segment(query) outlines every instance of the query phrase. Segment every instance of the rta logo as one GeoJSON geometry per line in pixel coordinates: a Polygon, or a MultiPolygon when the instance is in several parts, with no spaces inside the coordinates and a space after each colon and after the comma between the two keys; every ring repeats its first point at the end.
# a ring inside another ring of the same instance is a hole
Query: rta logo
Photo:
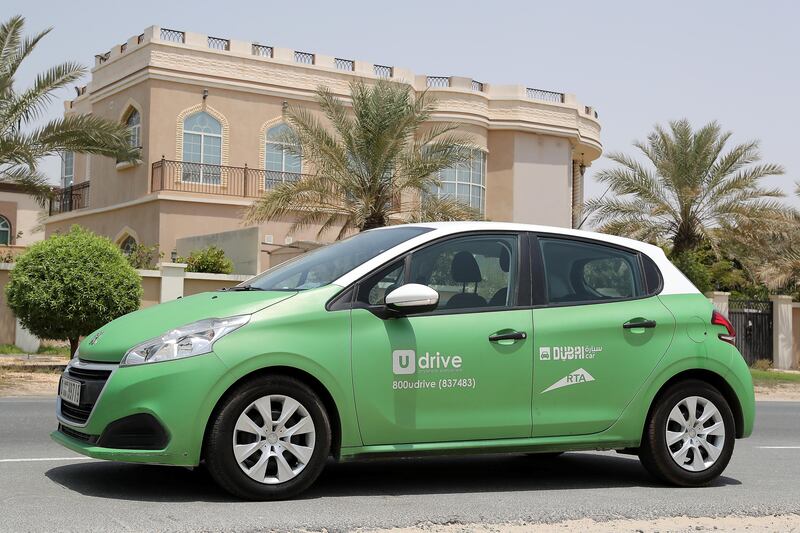
{"type": "Polygon", "coordinates": [[[403,375],[414,374],[416,370],[416,354],[414,350],[395,350],[393,353],[393,373],[397,375],[403,375]]]}

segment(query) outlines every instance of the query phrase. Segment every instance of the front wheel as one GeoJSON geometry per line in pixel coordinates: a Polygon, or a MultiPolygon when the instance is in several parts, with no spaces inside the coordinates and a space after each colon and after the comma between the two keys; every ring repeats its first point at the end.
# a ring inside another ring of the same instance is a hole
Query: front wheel
{"type": "Polygon", "coordinates": [[[676,384],[658,399],[645,428],[639,456],[644,467],[654,476],[670,484],[681,486],[699,486],[707,484],[721,474],[728,464],[734,448],[735,424],[729,404],[716,388],[702,381],[691,380],[676,384]]]}
{"type": "Polygon", "coordinates": [[[299,380],[281,376],[266,376],[247,382],[232,393],[216,417],[208,433],[205,457],[209,472],[221,487],[238,497],[255,500],[275,500],[293,497],[308,488],[320,474],[330,451],[331,441],[330,423],[323,404],[314,392],[299,380]]]}

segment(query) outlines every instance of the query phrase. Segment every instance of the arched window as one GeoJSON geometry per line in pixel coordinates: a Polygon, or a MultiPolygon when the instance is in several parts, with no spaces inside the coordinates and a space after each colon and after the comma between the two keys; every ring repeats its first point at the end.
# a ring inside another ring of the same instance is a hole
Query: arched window
{"type": "Polygon", "coordinates": [[[285,124],[278,124],[269,129],[266,134],[265,159],[266,181],[267,179],[266,188],[270,188],[271,184],[284,181],[297,179],[302,170],[301,156],[291,151],[289,147],[294,146],[286,142],[286,137],[291,131],[289,127],[285,124]]]}
{"type": "Polygon", "coordinates": [[[4,217],[0,215],[0,245],[11,245],[11,225],[9,221],[4,217]]]}
{"type": "Polygon", "coordinates": [[[486,158],[484,152],[475,149],[469,161],[440,171],[439,178],[441,185],[437,188],[431,191],[431,194],[441,197],[449,197],[479,211],[483,215],[485,206],[485,176],[486,158]]]}
{"type": "Polygon", "coordinates": [[[74,179],[74,152],[68,151],[63,153],[62,162],[62,187],[67,187],[73,185],[74,179]]]}
{"type": "Polygon", "coordinates": [[[136,247],[137,243],[134,237],[128,235],[119,244],[120,248],[125,255],[129,255],[134,252],[136,247]]]}
{"type": "Polygon", "coordinates": [[[184,120],[183,133],[183,181],[216,184],[220,184],[220,175],[222,136],[222,127],[219,121],[209,114],[202,111],[191,115],[184,120]]]}
{"type": "Polygon", "coordinates": [[[126,122],[126,124],[129,134],[129,141],[131,146],[135,148],[141,148],[141,117],[139,112],[137,109],[133,108],[128,115],[126,122]]]}

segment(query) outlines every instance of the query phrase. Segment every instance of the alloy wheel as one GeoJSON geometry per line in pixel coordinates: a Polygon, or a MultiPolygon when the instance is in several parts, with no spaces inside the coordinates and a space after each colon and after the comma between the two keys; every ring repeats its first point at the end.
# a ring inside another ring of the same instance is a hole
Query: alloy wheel
{"type": "Polygon", "coordinates": [[[279,484],[291,480],[301,473],[313,456],[316,434],[314,423],[307,409],[296,400],[286,395],[274,394],[259,398],[246,407],[238,417],[233,433],[233,453],[237,463],[244,473],[257,482],[265,484],[279,484]]]}
{"type": "Polygon", "coordinates": [[[708,469],[714,464],[722,452],[726,436],[723,418],[719,410],[713,402],[700,396],[690,396],[681,400],[672,408],[667,419],[665,436],[667,447],[673,460],[683,469],[693,472],[700,472],[708,469]]]}

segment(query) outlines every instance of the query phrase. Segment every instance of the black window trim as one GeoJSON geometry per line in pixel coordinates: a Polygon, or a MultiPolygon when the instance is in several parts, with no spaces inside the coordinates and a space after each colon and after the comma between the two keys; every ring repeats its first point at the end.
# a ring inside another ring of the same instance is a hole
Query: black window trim
{"type": "Polygon", "coordinates": [[[652,262],[659,279],[659,283],[655,291],[650,289],[647,279],[643,261],[644,254],[640,251],[621,245],[606,241],[578,236],[539,231],[531,233],[531,245],[533,273],[533,279],[541,283],[533,283],[534,291],[533,308],[550,308],[569,307],[583,305],[599,305],[640,300],[657,296],[663,288],[663,276],[655,263],[652,262]],[[542,250],[539,241],[539,237],[544,238],[571,241],[602,246],[619,250],[636,256],[642,287],[644,291],[642,295],[628,298],[617,298],[606,300],[593,300],[553,303],[549,302],[542,250]]]}
{"type": "Polygon", "coordinates": [[[501,306],[455,309],[438,309],[433,311],[408,315],[410,317],[434,316],[531,309],[531,305],[532,269],[531,270],[529,241],[525,237],[528,232],[516,230],[477,230],[445,235],[430,241],[423,243],[380,265],[347,286],[329,300],[326,305],[326,310],[333,311],[359,309],[365,309],[379,316],[386,306],[381,305],[367,305],[356,301],[358,290],[358,285],[363,281],[382,270],[401,261],[405,262],[404,278],[407,284],[410,273],[409,262],[412,255],[428,247],[459,238],[477,236],[481,237],[490,236],[513,236],[517,238],[517,289],[513,304],[509,306],[501,306]]]}

